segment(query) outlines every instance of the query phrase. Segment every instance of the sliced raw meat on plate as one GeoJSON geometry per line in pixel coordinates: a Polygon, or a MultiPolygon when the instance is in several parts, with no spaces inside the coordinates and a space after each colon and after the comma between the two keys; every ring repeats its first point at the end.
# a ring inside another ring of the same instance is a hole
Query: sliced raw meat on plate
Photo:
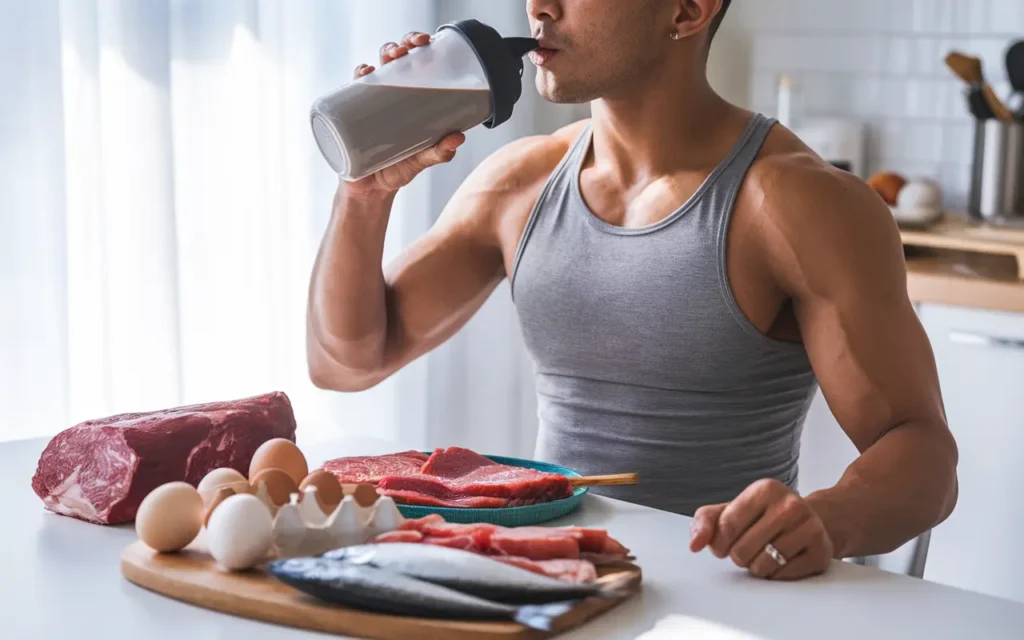
{"type": "Polygon", "coordinates": [[[424,536],[421,532],[414,530],[398,530],[377,535],[374,542],[379,543],[418,543],[424,541],[424,536]]]}
{"type": "Polygon", "coordinates": [[[422,543],[477,552],[483,551],[477,544],[473,536],[464,533],[464,535],[448,536],[427,536],[423,538],[422,543]]]}
{"type": "Polygon", "coordinates": [[[496,560],[509,564],[543,575],[573,583],[588,583],[597,580],[597,571],[594,564],[586,560],[564,559],[538,560],[532,560],[528,558],[512,556],[491,556],[496,560]]]}
{"type": "Polygon", "coordinates": [[[628,555],[629,550],[619,542],[610,537],[606,530],[575,527],[566,527],[563,529],[580,534],[582,536],[579,540],[580,551],[599,554],[603,554],[611,556],[620,556],[624,557],[628,555]]]}
{"type": "Polygon", "coordinates": [[[489,550],[492,554],[524,557],[534,560],[563,559],[578,559],[580,553],[579,540],[583,535],[562,529],[538,527],[522,527],[511,529],[503,529],[492,534],[489,550]]]}
{"type": "Polygon", "coordinates": [[[382,482],[392,480],[392,476],[383,480],[378,486],[378,491],[380,495],[391,497],[397,504],[451,508],[504,508],[510,506],[508,499],[484,496],[462,496],[449,494],[433,495],[413,489],[411,484],[409,489],[398,490],[386,488],[382,482]]]}
{"type": "Polygon", "coordinates": [[[419,473],[423,465],[428,459],[427,455],[417,451],[407,451],[399,453],[377,456],[348,457],[331,460],[325,463],[322,468],[334,474],[342,484],[377,484],[381,478],[388,476],[410,475],[419,473]]]}
{"type": "Polygon", "coordinates": [[[378,485],[382,495],[388,495],[399,501],[417,500],[412,504],[433,504],[439,506],[473,506],[484,507],[485,501],[462,502],[468,498],[483,498],[503,499],[507,502],[501,506],[519,506],[551,501],[572,496],[572,488],[566,476],[496,463],[467,449],[453,447],[435,451],[423,466],[421,474],[390,476],[381,479],[378,485]]]}

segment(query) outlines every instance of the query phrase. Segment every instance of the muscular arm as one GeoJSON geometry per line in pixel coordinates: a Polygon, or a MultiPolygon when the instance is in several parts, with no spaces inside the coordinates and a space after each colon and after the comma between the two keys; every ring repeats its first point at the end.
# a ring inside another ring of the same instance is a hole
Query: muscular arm
{"type": "Polygon", "coordinates": [[[307,357],[312,380],[320,387],[341,391],[359,391],[375,386],[401,368],[443,343],[468,321],[505,277],[509,247],[515,246],[544,181],[564,153],[575,128],[548,136],[529,138],[513,142],[480,165],[457,191],[433,228],[385,269],[382,264],[384,238],[394,196],[377,197],[353,196],[346,184],[339,187],[332,215],[311,279],[307,320],[307,357]]]}
{"type": "Polygon", "coordinates": [[[803,339],[827,402],[842,428],[861,453],[835,487],[809,495],[807,500],[821,518],[833,542],[836,558],[887,553],[948,517],[957,499],[957,448],[946,423],[932,349],[907,295],[905,266],[899,235],[889,211],[871,189],[855,178],[818,163],[800,167],[801,160],[780,160],[776,171],[769,171],[764,186],[763,218],[773,274],[792,299],[803,339]]]}

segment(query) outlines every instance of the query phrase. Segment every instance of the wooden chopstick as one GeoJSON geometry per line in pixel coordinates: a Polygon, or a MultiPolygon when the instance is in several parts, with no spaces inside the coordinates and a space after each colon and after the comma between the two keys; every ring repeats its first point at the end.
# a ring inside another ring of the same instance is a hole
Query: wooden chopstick
{"type": "Polygon", "coordinates": [[[617,474],[596,476],[568,477],[571,486],[575,487],[590,486],[610,486],[635,485],[639,483],[639,473],[624,473],[622,474],[617,474]]]}

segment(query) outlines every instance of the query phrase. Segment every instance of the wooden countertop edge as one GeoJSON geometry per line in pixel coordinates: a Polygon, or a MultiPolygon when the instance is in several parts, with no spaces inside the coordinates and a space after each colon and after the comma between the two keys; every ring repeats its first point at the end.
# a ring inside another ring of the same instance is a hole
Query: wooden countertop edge
{"type": "Polygon", "coordinates": [[[930,268],[907,261],[908,291],[911,301],[915,303],[930,303],[1007,312],[1024,313],[1024,283],[1017,282],[966,277],[937,272],[930,268]]]}

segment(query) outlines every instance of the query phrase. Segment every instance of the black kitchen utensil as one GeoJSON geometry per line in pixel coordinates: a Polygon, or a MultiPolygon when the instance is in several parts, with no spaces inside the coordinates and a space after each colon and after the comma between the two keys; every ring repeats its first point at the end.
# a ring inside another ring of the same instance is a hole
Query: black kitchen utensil
{"type": "Polygon", "coordinates": [[[1024,122],[1024,41],[1018,41],[1009,47],[1006,56],[1006,61],[1008,76],[1013,87],[1017,93],[1011,97],[1010,103],[1010,107],[1018,121],[1024,122]]]}
{"type": "Polygon", "coordinates": [[[979,87],[973,87],[967,90],[967,97],[969,110],[976,120],[982,121],[995,118],[995,114],[989,105],[981,88],[979,87]]]}
{"type": "Polygon", "coordinates": [[[1007,50],[1006,59],[1007,70],[1010,81],[1014,89],[1018,92],[1024,92],[1024,41],[1018,41],[1007,50]]]}

